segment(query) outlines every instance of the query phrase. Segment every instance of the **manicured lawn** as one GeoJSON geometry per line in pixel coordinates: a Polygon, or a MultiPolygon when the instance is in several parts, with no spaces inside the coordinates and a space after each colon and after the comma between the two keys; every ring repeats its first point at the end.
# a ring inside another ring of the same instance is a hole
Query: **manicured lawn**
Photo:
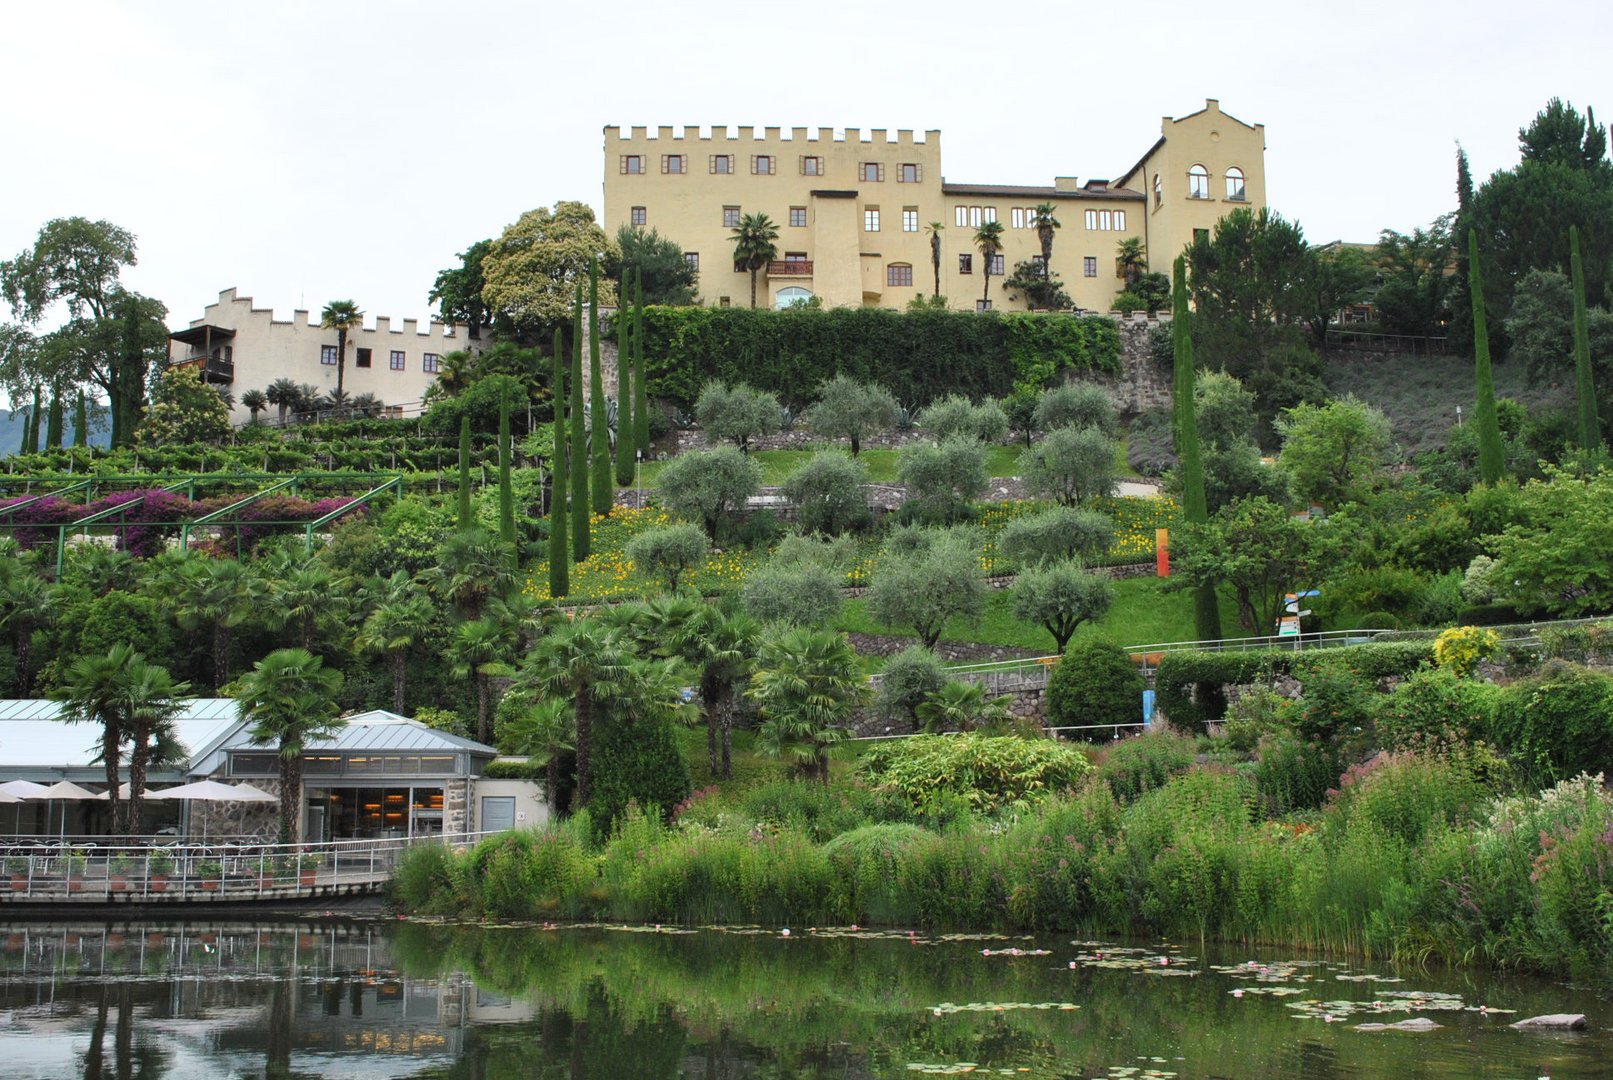
{"type": "MultiPolygon", "coordinates": [[[[762,466],[764,486],[778,486],[820,450],[770,450],[756,451],[751,456],[762,466]]],[[[870,481],[880,483],[896,482],[899,451],[886,449],[867,449],[858,456],[868,470],[870,481]]],[[[1022,446],[990,446],[987,457],[988,470],[992,477],[1017,476],[1017,464],[1022,446]]],[[[656,479],[666,462],[651,462],[642,467],[642,481],[646,487],[656,487],[656,479]]]]}
{"type": "MultiPolygon", "coordinates": [[[[1115,601],[1102,621],[1079,628],[1075,640],[1096,636],[1122,646],[1193,640],[1192,593],[1185,591],[1165,591],[1159,578],[1137,577],[1115,581],[1115,601]]],[[[986,612],[977,624],[955,619],[943,631],[943,640],[976,642],[1053,652],[1053,638],[1042,627],[1025,623],[1013,618],[1008,591],[997,591],[989,598],[986,612]]],[[[867,613],[865,600],[848,600],[836,628],[843,631],[879,634],[903,633],[874,622],[867,613]]],[[[1242,636],[1229,617],[1224,619],[1226,636],[1242,636]]]]}

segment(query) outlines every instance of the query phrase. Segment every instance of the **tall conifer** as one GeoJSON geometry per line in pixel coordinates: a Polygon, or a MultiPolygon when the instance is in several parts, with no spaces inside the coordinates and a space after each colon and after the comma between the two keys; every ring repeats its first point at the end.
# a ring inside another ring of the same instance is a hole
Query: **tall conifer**
{"type": "Polygon", "coordinates": [[[470,478],[471,438],[470,420],[468,414],[461,417],[459,448],[459,462],[457,504],[457,525],[460,530],[469,530],[474,523],[471,505],[471,482],[470,478]]]}
{"type": "Polygon", "coordinates": [[[635,278],[634,303],[634,321],[632,335],[632,343],[634,358],[633,384],[634,390],[634,435],[635,449],[647,458],[650,450],[649,419],[644,349],[643,298],[642,275],[641,269],[635,278]]]}
{"type": "MultiPolygon", "coordinates": [[[[1196,417],[1196,373],[1187,295],[1185,257],[1177,256],[1173,269],[1173,316],[1172,321],[1175,422],[1176,443],[1183,485],[1184,519],[1190,523],[1202,524],[1208,521],[1207,503],[1204,488],[1199,432],[1196,417]]],[[[1199,640],[1217,640],[1221,635],[1218,598],[1213,584],[1196,587],[1194,596],[1195,634],[1199,640]]]]}
{"type": "Polygon", "coordinates": [[[571,514],[573,561],[580,562],[587,558],[591,550],[589,481],[586,434],[583,421],[584,405],[582,390],[582,285],[578,280],[574,309],[569,419],[570,456],[569,467],[569,502],[571,514]]]}
{"type": "Polygon", "coordinates": [[[551,396],[554,414],[553,449],[550,472],[551,492],[549,510],[549,531],[548,546],[550,595],[558,600],[569,592],[569,557],[567,529],[567,492],[565,400],[565,357],[563,333],[559,328],[555,329],[551,396]]]}
{"type": "Polygon", "coordinates": [[[55,393],[51,398],[48,409],[45,445],[46,449],[60,449],[63,444],[64,413],[65,409],[64,404],[59,393],[55,393]]]}
{"type": "Polygon", "coordinates": [[[1469,264],[1468,269],[1474,328],[1475,372],[1477,395],[1474,417],[1478,443],[1480,480],[1486,484],[1495,484],[1501,480],[1505,466],[1504,450],[1499,426],[1486,321],[1481,269],[1476,230],[1470,229],[1468,235],[1469,264]]]}
{"type": "Polygon", "coordinates": [[[509,411],[509,403],[507,398],[500,401],[499,438],[499,522],[500,538],[506,546],[512,569],[519,568],[519,554],[516,544],[516,538],[511,471],[512,465],[512,454],[509,411]]]}
{"type": "Polygon", "coordinates": [[[32,406],[29,412],[27,426],[25,427],[23,452],[36,454],[39,450],[40,426],[42,407],[42,392],[36,388],[34,392],[32,406]]]}
{"type": "Polygon", "coordinates": [[[86,397],[84,391],[80,390],[77,396],[74,418],[74,433],[73,446],[78,447],[86,447],[88,443],[88,423],[86,397]]]}
{"type": "Polygon", "coordinates": [[[633,414],[633,397],[630,380],[630,360],[628,327],[630,314],[626,299],[628,295],[626,271],[621,285],[616,317],[617,343],[617,398],[618,416],[615,458],[616,468],[615,478],[617,486],[625,488],[632,486],[634,478],[634,452],[636,441],[636,427],[633,414]]]}
{"type": "Polygon", "coordinates": [[[1570,226],[1570,247],[1574,297],[1574,337],[1579,439],[1580,447],[1589,452],[1601,448],[1601,437],[1589,344],[1585,281],[1577,226],[1570,226]]]}
{"type": "Polygon", "coordinates": [[[592,509],[598,515],[609,516],[614,502],[613,469],[609,439],[607,403],[602,377],[600,331],[598,316],[598,259],[590,260],[590,290],[588,316],[588,334],[590,346],[591,488],[592,509]]]}

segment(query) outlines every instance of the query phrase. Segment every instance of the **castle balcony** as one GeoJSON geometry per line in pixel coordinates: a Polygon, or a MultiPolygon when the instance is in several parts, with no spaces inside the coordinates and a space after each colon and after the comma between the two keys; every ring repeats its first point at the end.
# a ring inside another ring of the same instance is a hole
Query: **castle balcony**
{"type": "Polygon", "coordinates": [[[813,262],[809,260],[790,259],[769,262],[767,269],[767,275],[770,279],[779,278],[811,278],[813,274],[813,262]]]}
{"type": "Polygon", "coordinates": [[[196,367],[204,384],[229,385],[234,381],[233,346],[229,342],[235,335],[234,329],[208,325],[200,325],[170,334],[169,347],[170,353],[168,367],[196,367]],[[173,357],[173,342],[187,346],[186,353],[177,359],[173,357]]]}

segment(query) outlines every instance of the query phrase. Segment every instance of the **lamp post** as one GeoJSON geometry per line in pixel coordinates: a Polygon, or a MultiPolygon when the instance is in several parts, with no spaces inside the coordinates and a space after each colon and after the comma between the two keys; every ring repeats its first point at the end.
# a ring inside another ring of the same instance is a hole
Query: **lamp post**
{"type": "Polygon", "coordinates": [[[635,509],[642,509],[644,505],[644,498],[641,477],[641,470],[643,458],[643,449],[638,447],[635,451],[635,509]]]}

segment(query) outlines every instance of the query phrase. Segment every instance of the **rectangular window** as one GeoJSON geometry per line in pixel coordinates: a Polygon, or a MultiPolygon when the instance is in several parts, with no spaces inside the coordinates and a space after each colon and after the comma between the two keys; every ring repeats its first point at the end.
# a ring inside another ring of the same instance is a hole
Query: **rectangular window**
{"type": "Polygon", "coordinates": [[[798,267],[802,267],[807,263],[808,259],[807,253],[803,252],[786,252],[784,255],[784,261],[787,266],[798,267]]]}
{"type": "Polygon", "coordinates": [[[364,347],[359,347],[356,351],[356,366],[360,368],[370,368],[372,365],[372,349],[364,347]]]}
{"type": "Polygon", "coordinates": [[[1100,212],[1100,231],[1112,231],[1113,225],[1113,215],[1111,211],[1105,210],[1100,212]]]}
{"type": "Polygon", "coordinates": [[[1011,227],[1018,229],[1026,227],[1026,214],[1024,209],[1020,207],[1014,207],[1011,211],[1011,227]]]}
{"type": "Polygon", "coordinates": [[[337,366],[339,360],[338,347],[334,345],[323,345],[321,348],[321,364],[327,366],[337,366]]]}
{"type": "Polygon", "coordinates": [[[391,350],[389,364],[390,370],[401,371],[406,369],[406,355],[404,351],[400,350],[391,350]]]}
{"type": "Polygon", "coordinates": [[[722,218],[722,223],[724,228],[736,228],[740,227],[741,211],[740,207],[723,207],[722,218]]]}
{"type": "Polygon", "coordinates": [[[1090,231],[1096,231],[1098,218],[1096,210],[1086,210],[1084,213],[1084,227],[1090,231]]]}
{"type": "Polygon", "coordinates": [[[992,302],[988,299],[979,299],[975,301],[977,313],[982,313],[992,311],[992,302]]]}
{"type": "Polygon", "coordinates": [[[899,182],[908,183],[917,183],[920,179],[920,170],[917,164],[908,163],[899,165],[899,174],[898,178],[899,182]]]}
{"type": "Polygon", "coordinates": [[[645,170],[644,155],[632,154],[634,155],[622,155],[620,161],[622,174],[643,174],[645,170]]]}
{"type": "Polygon", "coordinates": [[[968,226],[978,228],[982,222],[982,209],[978,206],[973,206],[969,208],[969,215],[968,226]]]}
{"type": "Polygon", "coordinates": [[[913,267],[909,264],[888,264],[887,269],[887,286],[894,287],[911,287],[913,283],[913,267]]]}
{"type": "Polygon", "coordinates": [[[700,255],[696,252],[685,252],[684,255],[686,266],[690,271],[698,273],[700,268],[700,255]]]}
{"type": "Polygon", "coordinates": [[[807,209],[804,207],[791,207],[789,213],[789,225],[792,227],[807,227],[807,209]]]}
{"type": "Polygon", "coordinates": [[[515,796],[483,796],[481,800],[481,820],[478,828],[484,832],[495,832],[513,829],[515,822],[515,796]]]}
{"type": "Polygon", "coordinates": [[[1036,229],[1036,224],[1037,212],[1035,208],[1026,207],[1025,212],[1026,218],[1025,227],[1029,229],[1036,229]]]}
{"type": "Polygon", "coordinates": [[[630,223],[634,226],[645,226],[647,223],[647,211],[645,207],[641,206],[636,206],[631,208],[630,213],[630,223]]]}
{"type": "Polygon", "coordinates": [[[882,182],[884,178],[884,164],[869,162],[860,163],[859,179],[864,182],[882,182]]]}
{"type": "Polygon", "coordinates": [[[752,173],[759,175],[773,175],[775,171],[775,158],[771,155],[752,155],[752,173]]]}
{"type": "Polygon", "coordinates": [[[959,262],[959,273],[962,275],[968,275],[972,274],[972,254],[966,253],[962,253],[958,256],[959,262]]]}
{"type": "Polygon", "coordinates": [[[721,154],[710,156],[710,173],[725,175],[734,173],[734,162],[733,155],[721,154]]]}
{"type": "Polygon", "coordinates": [[[990,264],[989,273],[994,276],[1003,276],[1005,272],[1005,264],[1003,254],[995,254],[990,257],[990,264]]]}
{"type": "Polygon", "coordinates": [[[802,156],[801,161],[801,174],[808,176],[823,176],[823,161],[821,157],[815,156],[802,156]]]}
{"type": "Polygon", "coordinates": [[[1126,222],[1126,212],[1122,210],[1113,211],[1114,227],[1117,231],[1125,231],[1127,227],[1126,222]]]}
{"type": "Polygon", "coordinates": [[[686,156],[681,154],[668,154],[662,156],[662,172],[669,174],[683,174],[687,172],[686,163],[686,156]]]}
{"type": "Polygon", "coordinates": [[[440,359],[438,354],[428,353],[424,353],[422,361],[422,371],[426,373],[438,373],[440,370],[440,359]]]}
{"type": "Polygon", "coordinates": [[[955,226],[961,228],[967,226],[968,220],[968,208],[964,206],[959,206],[955,208],[955,226]]]}
{"type": "Polygon", "coordinates": [[[1094,278],[1097,276],[1097,258],[1093,256],[1088,256],[1083,258],[1083,273],[1085,277],[1094,278]]]}
{"type": "Polygon", "coordinates": [[[904,232],[918,232],[919,228],[918,211],[916,207],[906,207],[902,212],[902,228],[904,232]]]}
{"type": "Polygon", "coordinates": [[[997,212],[995,207],[982,207],[982,217],[984,222],[997,222],[997,212]]]}
{"type": "Polygon", "coordinates": [[[865,208],[865,222],[864,224],[865,232],[876,232],[880,231],[880,210],[875,207],[865,208]]]}

